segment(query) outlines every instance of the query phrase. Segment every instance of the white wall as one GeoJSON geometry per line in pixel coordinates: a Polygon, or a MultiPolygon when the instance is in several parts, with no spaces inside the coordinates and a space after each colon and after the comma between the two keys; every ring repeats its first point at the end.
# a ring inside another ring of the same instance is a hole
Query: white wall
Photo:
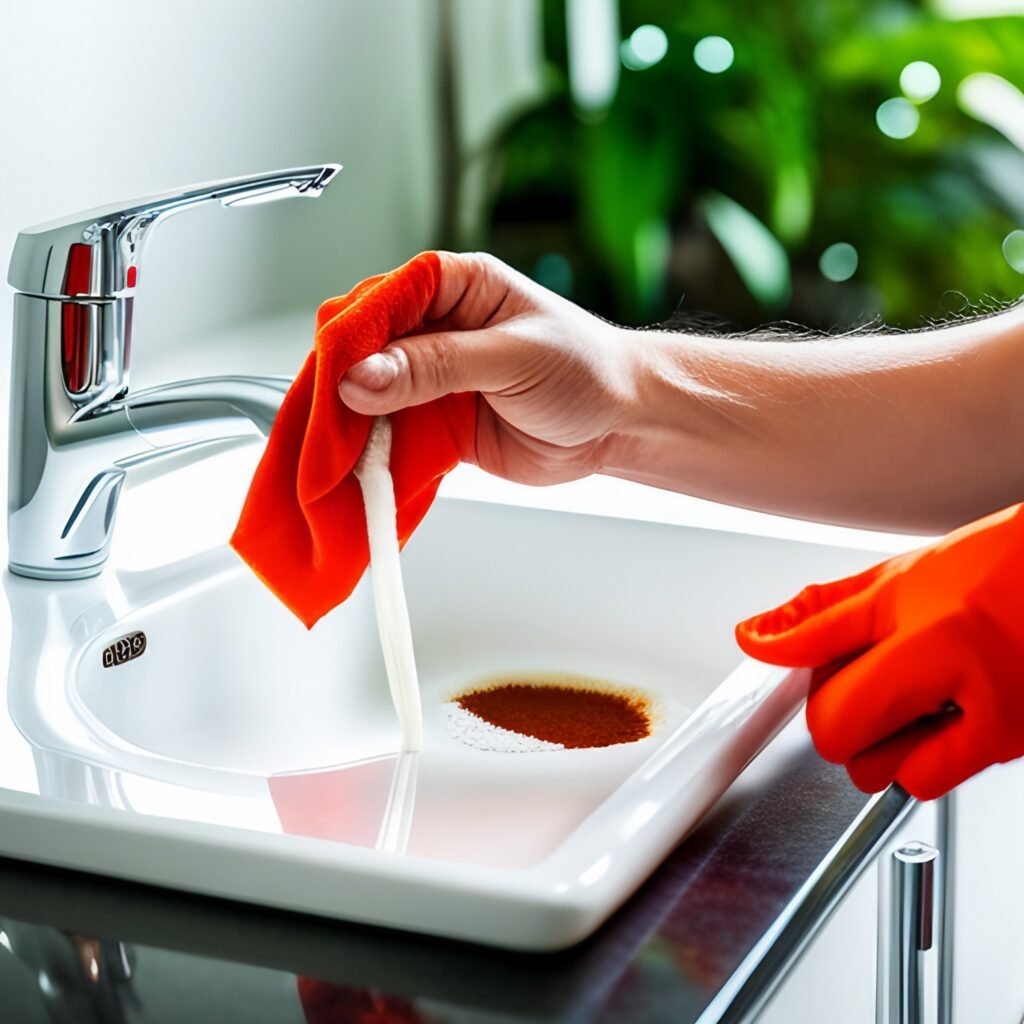
{"type": "Polygon", "coordinates": [[[959,787],[955,798],[956,850],[954,911],[955,919],[954,1022],[986,1021],[1018,1024],[1024,1017],[1024,873],[1021,862],[1024,849],[1024,799],[1024,759],[994,767],[959,787]]]}
{"type": "MultiPolygon", "coordinates": [[[[213,372],[295,372],[312,342],[312,316],[320,301],[435,244],[439,189],[437,106],[438,26],[442,0],[54,0],[0,4],[0,497],[5,491],[6,415],[12,293],[5,283],[10,253],[19,229],[89,208],[199,181],[323,161],[340,161],[346,168],[320,199],[233,210],[212,206],[171,219],[159,228],[142,258],[131,363],[134,387],[213,372]]],[[[537,89],[540,49],[537,0],[450,0],[459,98],[458,122],[468,146],[478,146],[512,106],[537,89]]]]}
{"type": "MultiPolygon", "coordinates": [[[[314,310],[324,298],[341,293],[369,274],[388,270],[435,243],[439,193],[437,65],[440,11],[449,3],[459,100],[458,124],[470,147],[479,145],[510,108],[537,87],[540,49],[536,0],[132,0],[0,0],[0,510],[6,505],[7,400],[12,292],[6,284],[7,266],[17,233],[22,228],[94,207],[200,181],[308,163],[338,160],[346,168],[321,198],[234,210],[211,206],[168,220],[154,235],[141,263],[133,342],[132,383],[135,387],[214,372],[296,372],[311,344],[314,310]]],[[[5,530],[0,516],[0,566],[5,562],[5,530]]]]}
{"type": "MultiPolygon", "coordinates": [[[[173,0],[37,0],[0,7],[0,260],[5,270],[18,228],[102,204],[202,180],[320,161],[338,160],[347,168],[321,199],[233,210],[215,206],[170,220],[157,233],[141,264],[136,326],[135,380],[190,374],[189,350],[224,327],[294,308],[311,315],[320,299],[341,292],[366,274],[390,268],[430,244],[436,191],[434,67],[436,58],[436,1],[427,0],[173,0]]],[[[0,288],[1,357],[6,368],[11,292],[0,288]]],[[[284,355],[279,371],[295,370],[293,354],[284,355]]]]}

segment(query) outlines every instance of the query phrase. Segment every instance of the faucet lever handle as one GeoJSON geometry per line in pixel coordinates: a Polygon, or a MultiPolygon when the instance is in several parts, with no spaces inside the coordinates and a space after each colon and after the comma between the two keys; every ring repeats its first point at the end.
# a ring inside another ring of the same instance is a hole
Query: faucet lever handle
{"type": "Polygon", "coordinates": [[[226,206],[250,205],[294,197],[318,197],[341,169],[340,164],[328,163],[196,184],[88,211],[22,230],[17,237],[8,274],[8,283],[19,292],[54,298],[109,299],[132,293],[135,286],[142,246],[156,223],[171,215],[217,200],[226,206]]]}

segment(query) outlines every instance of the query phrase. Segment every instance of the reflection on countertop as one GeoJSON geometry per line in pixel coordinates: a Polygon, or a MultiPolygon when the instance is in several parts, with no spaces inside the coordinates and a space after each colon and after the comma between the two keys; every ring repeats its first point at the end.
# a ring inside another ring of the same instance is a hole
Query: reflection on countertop
{"type": "Polygon", "coordinates": [[[840,770],[815,756],[802,724],[794,721],[748,770],[707,819],[610,922],[582,946],[554,955],[516,954],[385,930],[330,922],[0,860],[0,989],[14,1021],[248,1021],[613,1022],[697,1021],[707,1011],[729,1013],[715,998],[749,968],[750,954],[868,803],[840,770]]]}

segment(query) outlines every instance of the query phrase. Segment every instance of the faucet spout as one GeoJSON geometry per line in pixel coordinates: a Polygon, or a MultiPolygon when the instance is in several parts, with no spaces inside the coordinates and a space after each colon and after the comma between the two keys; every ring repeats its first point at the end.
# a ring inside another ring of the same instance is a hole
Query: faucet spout
{"type": "Polygon", "coordinates": [[[342,168],[339,164],[327,163],[196,184],[112,204],[21,230],[17,238],[8,272],[8,283],[21,293],[51,296],[109,298],[132,293],[142,251],[157,225],[171,216],[216,201],[226,207],[243,206],[291,198],[318,198],[342,168]]]}
{"type": "Polygon", "coordinates": [[[129,469],[177,452],[226,440],[268,434],[291,379],[286,377],[226,376],[182,381],[138,391],[129,389],[128,366],[141,251],[156,225],[169,216],[213,201],[228,206],[319,196],[341,168],[329,163],[194,185],[90,211],[23,231],[16,242],[8,280],[15,288],[9,447],[8,533],[10,569],[17,574],[41,579],[78,579],[98,574],[107,560],[120,491],[129,469]]]}
{"type": "Polygon", "coordinates": [[[236,435],[236,426],[249,435],[254,427],[261,435],[268,436],[282,401],[293,380],[291,376],[257,375],[226,375],[185,380],[135,391],[110,405],[112,410],[124,409],[132,426],[153,445],[159,455],[166,449],[219,440],[236,435]]]}

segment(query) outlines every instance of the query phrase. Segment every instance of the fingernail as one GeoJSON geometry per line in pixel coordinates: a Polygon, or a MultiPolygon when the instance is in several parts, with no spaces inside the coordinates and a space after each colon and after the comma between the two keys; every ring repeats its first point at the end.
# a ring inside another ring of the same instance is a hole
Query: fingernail
{"type": "Polygon", "coordinates": [[[341,383],[350,382],[365,389],[375,391],[382,391],[393,383],[397,375],[398,369],[394,360],[383,353],[377,353],[352,366],[343,378],[341,383]]]}

